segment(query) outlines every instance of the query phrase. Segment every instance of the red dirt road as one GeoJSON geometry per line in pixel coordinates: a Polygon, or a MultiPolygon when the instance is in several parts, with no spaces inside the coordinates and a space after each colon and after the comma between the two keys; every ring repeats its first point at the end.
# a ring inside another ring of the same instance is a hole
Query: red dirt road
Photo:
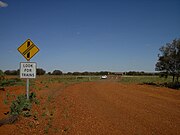
{"type": "Polygon", "coordinates": [[[37,94],[40,99],[40,105],[34,108],[37,113],[38,120],[33,120],[33,118],[21,118],[15,125],[5,125],[0,127],[0,133],[12,134],[16,135],[23,134],[36,134],[41,135],[45,134],[56,135],[94,135],[180,135],[180,91],[157,87],[144,85],[130,84],[123,84],[115,82],[105,81],[100,81],[98,82],[89,82],[74,84],[67,86],[60,84],[52,84],[48,86],[48,88],[37,92],[37,94]],[[3,130],[7,132],[1,132],[3,130]]]}
{"type": "Polygon", "coordinates": [[[68,134],[94,134],[100,134],[105,135],[110,134],[117,135],[160,135],[164,134],[165,135],[180,135],[180,92],[163,88],[159,88],[150,86],[136,85],[127,85],[109,82],[91,82],[89,83],[85,83],[77,84],[67,88],[64,92],[62,96],[66,97],[67,104],[67,109],[69,117],[66,120],[70,122],[68,126],[69,130],[68,134]]]}

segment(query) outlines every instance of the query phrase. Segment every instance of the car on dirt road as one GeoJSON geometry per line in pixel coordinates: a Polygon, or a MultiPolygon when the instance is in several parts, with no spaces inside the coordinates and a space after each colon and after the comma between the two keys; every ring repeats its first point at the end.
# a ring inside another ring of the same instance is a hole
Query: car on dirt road
{"type": "Polygon", "coordinates": [[[103,75],[102,77],[101,75],[101,79],[107,79],[107,75],[103,75]]]}

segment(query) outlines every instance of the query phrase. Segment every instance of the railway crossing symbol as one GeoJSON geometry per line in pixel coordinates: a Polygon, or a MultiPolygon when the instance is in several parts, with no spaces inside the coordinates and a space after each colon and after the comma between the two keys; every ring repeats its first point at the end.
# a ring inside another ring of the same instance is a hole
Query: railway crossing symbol
{"type": "Polygon", "coordinates": [[[26,59],[28,62],[39,50],[39,48],[29,39],[27,39],[18,49],[18,50],[26,59]]]}

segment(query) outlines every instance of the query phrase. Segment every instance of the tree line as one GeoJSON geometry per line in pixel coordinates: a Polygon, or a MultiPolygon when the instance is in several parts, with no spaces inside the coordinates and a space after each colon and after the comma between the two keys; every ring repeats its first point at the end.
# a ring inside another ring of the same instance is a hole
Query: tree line
{"type": "MultiPolygon", "coordinates": [[[[20,70],[18,69],[16,70],[5,70],[4,73],[1,69],[0,72],[1,74],[8,75],[19,75],[20,74],[20,70]]],[[[37,68],[36,72],[38,76],[39,75],[43,75],[47,72],[45,70],[41,68],[37,68]]]]}
{"type": "MultiPolygon", "coordinates": [[[[19,75],[20,74],[20,70],[18,69],[16,70],[5,70],[4,73],[1,69],[0,72],[1,74],[10,75],[19,75]]],[[[43,75],[47,72],[45,70],[41,68],[37,68],[36,70],[36,74],[39,75],[43,75]]]]}
{"type": "MultiPolygon", "coordinates": [[[[36,70],[36,74],[39,75],[46,75],[44,74],[53,75],[103,75],[114,74],[111,72],[106,71],[94,72],[86,72],[88,71],[82,72],[70,72],[64,73],[60,70],[55,70],[51,72],[47,72],[47,74],[45,70],[41,68],[37,68],[36,70]]],[[[7,70],[3,72],[1,69],[0,72],[1,74],[10,75],[18,75],[20,74],[20,70],[19,69],[15,70],[7,70]]]]}
{"type": "MultiPolygon", "coordinates": [[[[140,76],[147,75],[145,76],[159,75],[159,73],[150,73],[142,71],[138,72],[140,71],[136,71],[122,72],[112,72],[108,71],[92,72],[87,72],[89,71],[81,72],[70,72],[64,73],[60,70],[55,70],[51,72],[47,72],[43,69],[41,68],[37,68],[36,73],[38,75],[46,75],[44,74],[51,75],[77,75],[75,76],[80,75],[98,75],[96,76],[101,75],[127,75],[138,76],[136,75],[140,76]]],[[[7,70],[3,72],[4,71],[0,70],[1,74],[4,73],[2,74],[9,75],[19,75],[20,71],[19,69],[17,70],[7,70]]]]}

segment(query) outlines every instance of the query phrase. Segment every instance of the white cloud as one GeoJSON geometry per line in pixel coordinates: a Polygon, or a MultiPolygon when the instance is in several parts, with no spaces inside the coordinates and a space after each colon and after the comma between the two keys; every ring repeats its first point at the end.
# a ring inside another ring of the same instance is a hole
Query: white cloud
{"type": "Polygon", "coordinates": [[[8,5],[7,3],[0,1],[0,8],[5,7],[9,6],[8,5]]]}

